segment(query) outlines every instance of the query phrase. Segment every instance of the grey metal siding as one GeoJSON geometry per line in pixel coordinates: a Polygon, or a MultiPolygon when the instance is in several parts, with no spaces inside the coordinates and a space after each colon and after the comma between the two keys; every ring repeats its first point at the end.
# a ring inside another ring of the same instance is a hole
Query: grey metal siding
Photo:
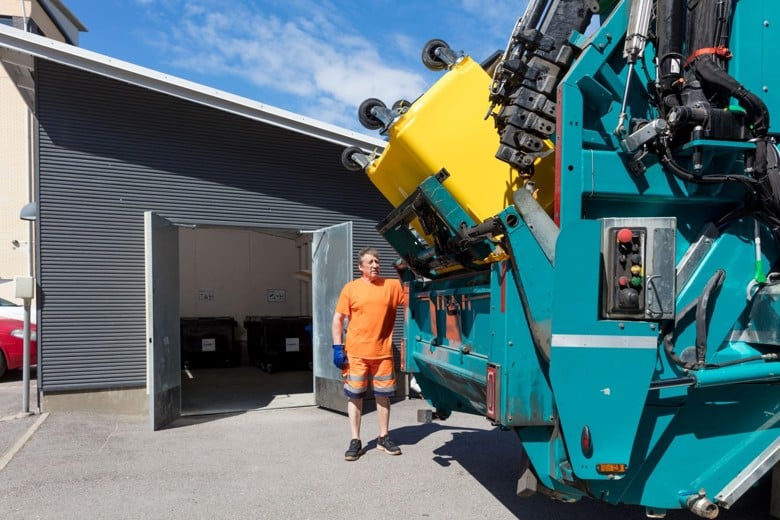
{"type": "Polygon", "coordinates": [[[153,210],[173,220],[220,224],[241,223],[308,230],[353,220],[355,248],[376,243],[386,259],[395,255],[375,231],[375,225],[392,209],[364,175],[345,171],[340,162],[341,148],[337,145],[121,82],[38,59],[37,66],[37,116],[39,124],[39,256],[41,364],[39,378],[43,391],[134,387],[146,385],[146,373],[143,211],[153,210]]]}

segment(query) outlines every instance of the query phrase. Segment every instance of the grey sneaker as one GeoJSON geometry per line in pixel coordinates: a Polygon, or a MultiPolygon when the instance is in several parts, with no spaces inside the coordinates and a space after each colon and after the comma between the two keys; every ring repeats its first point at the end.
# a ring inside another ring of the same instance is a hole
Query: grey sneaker
{"type": "Polygon", "coordinates": [[[390,439],[389,435],[382,437],[378,437],[377,443],[377,447],[381,450],[390,455],[401,455],[401,449],[390,439]]]}
{"type": "Polygon", "coordinates": [[[350,461],[354,461],[358,459],[362,454],[362,444],[360,439],[351,439],[348,450],[345,453],[345,460],[350,461]]]}

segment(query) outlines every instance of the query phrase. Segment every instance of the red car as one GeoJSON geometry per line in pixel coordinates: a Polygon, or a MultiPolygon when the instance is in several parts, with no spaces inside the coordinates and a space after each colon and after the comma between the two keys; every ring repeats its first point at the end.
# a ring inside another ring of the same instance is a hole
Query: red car
{"type": "MultiPolygon", "coordinates": [[[[24,322],[20,320],[9,318],[0,318],[0,377],[1,379],[7,370],[22,368],[23,364],[23,342],[24,322]]],[[[30,364],[33,365],[37,364],[37,341],[36,328],[35,324],[31,324],[30,347],[30,364]]]]}

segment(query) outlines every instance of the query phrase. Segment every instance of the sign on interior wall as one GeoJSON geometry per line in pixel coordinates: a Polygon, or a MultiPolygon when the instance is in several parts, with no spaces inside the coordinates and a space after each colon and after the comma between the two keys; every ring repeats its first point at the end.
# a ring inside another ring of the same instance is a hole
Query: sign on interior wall
{"type": "Polygon", "coordinates": [[[273,303],[282,303],[286,302],[286,290],[282,289],[269,289],[267,292],[267,301],[273,303]]]}
{"type": "Polygon", "coordinates": [[[300,345],[299,338],[295,337],[293,338],[285,338],[285,352],[300,352],[300,345]]]}
{"type": "Polygon", "coordinates": [[[215,295],[214,290],[202,289],[198,289],[198,302],[211,303],[215,302],[215,295]]]}

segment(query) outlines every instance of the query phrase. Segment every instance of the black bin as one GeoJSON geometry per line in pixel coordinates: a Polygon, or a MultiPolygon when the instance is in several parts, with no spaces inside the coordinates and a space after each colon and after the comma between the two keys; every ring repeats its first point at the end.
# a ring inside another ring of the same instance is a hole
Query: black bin
{"type": "Polygon", "coordinates": [[[312,366],[312,320],[310,316],[247,316],[244,322],[244,326],[247,332],[247,348],[250,361],[268,373],[287,370],[309,370],[312,366]]]}
{"type": "Polygon", "coordinates": [[[200,317],[194,318],[186,317],[180,319],[181,335],[181,354],[183,368],[210,368],[227,367],[237,365],[240,358],[238,351],[235,347],[235,328],[238,324],[233,317],[200,317]]]}

